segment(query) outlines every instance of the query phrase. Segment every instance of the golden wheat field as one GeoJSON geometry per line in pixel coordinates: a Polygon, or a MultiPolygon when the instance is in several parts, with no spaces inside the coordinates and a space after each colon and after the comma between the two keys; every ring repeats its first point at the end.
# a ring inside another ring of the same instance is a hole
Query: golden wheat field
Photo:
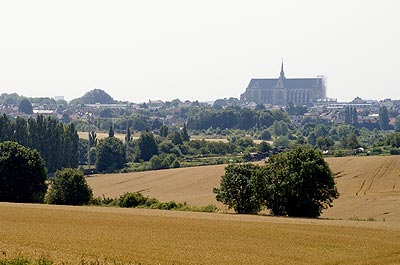
{"type": "MultiPolygon", "coordinates": [[[[281,218],[262,215],[240,215],[234,214],[182,212],[144,209],[134,209],[99,207],[82,207],[0,203],[0,256],[48,257],[58,263],[78,264],[93,262],[97,264],[293,264],[400,264],[400,221],[399,204],[400,156],[382,157],[358,157],[332,158],[326,159],[336,176],[337,184],[341,197],[334,202],[334,207],[325,211],[320,219],[281,218]],[[368,219],[373,221],[359,221],[368,219]]],[[[163,201],[173,200],[196,205],[216,204],[212,188],[218,186],[220,177],[223,173],[225,165],[176,169],[123,174],[97,175],[87,178],[95,194],[115,197],[127,191],[138,191],[163,201]]]]}
{"type": "MultiPolygon", "coordinates": [[[[322,217],[335,219],[372,218],[376,220],[395,221],[400,221],[400,156],[371,156],[367,157],[352,157],[328,158],[327,161],[335,176],[340,197],[334,201],[334,206],[323,213],[322,217]]],[[[186,202],[192,205],[200,205],[215,204],[219,207],[223,207],[215,201],[215,196],[212,192],[212,187],[218,187],[221,175],[223,175],[225,165],[173,169],[122,174],[95,175],[87,179],[96,196],[116,197],[126,192],[141,192],[145,195],[155,197],[162,201],[174,200],[180,202],[186,202]]]]}
{"type": "Polygon", "coordinates": [[[71,264],[94,261],[98,264],[118,264],[122,263],[145,264],[400,264],[400,223],[320,220],[280,218],[264,216],[180,212],[156,210],[89,207],[78,207],[20,204],[0,203],[0,254],[8,256],[16,255],[30,257],[47,257],[58,263],[67,262],[71,264]]]}

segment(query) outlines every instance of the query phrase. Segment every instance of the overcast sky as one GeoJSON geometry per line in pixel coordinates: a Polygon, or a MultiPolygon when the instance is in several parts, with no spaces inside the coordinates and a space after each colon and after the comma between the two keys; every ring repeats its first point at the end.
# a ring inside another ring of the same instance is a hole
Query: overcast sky
{"type": "Polygon", "coordinates": [[[142,102],[151,99],[171,100],[176,98],[203,101],[221,98],[238,97],[243,93],[251,78],[275,78],[279,76],[281,60],[283,56],[286,77],[314,77],[324,74],[327,78],[327,95],[345,102],[357,96],[368,99],[400,98],[400,1],[396,0],[344,0],[242,1],[226,0],[177,1],[173,0],[145,1],[100,1],[100,0],[0,1],[0,93],[14,92],[27,96],[64,96],[68,100],[81,96],[86,92],[95,88],[103,89],[116,99],[142,102]]]}

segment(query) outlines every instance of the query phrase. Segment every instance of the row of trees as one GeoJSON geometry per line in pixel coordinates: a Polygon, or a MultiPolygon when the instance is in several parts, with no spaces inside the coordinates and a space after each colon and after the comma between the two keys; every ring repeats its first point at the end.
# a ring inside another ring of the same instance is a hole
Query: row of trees
{"type": "Polygon", "coordinates": [[[216,199],[239,213],[257,213],[265,207],[271,210],[274,215],[281,215],[311,217],[316,217],[320,215],[322,210],[332,206],[332,201],[339,196],[337,191],[332,173],[328,165],[324,160],[321,153],[308,146],[298,146],[292,150],[275,155],[270,157],[267,163],[263,166],[251,164],[233,164],[226,167],[225,172],[221,179],[220,188],[214,188],[214,193],[216,193],[216,199]]]}
{"type": "Polygon", "coordinates": [[[73,124],[65,125],[52,118],[45,118],[41,115],[37,116],[37,119],[29,118],[28,121],[18,116],[15,120],[11,120],[6,114],[0,116],[0,142],[7,141],[12,141],[17,142],[26,147],[33,148],[37,150],[46,162],[47,169],[51,172],[53,172],[64,167],[70,167],[74,168],[78,166],[79,159],[78,148],[79,137],[73,124]]]}
{"type": "Polygon", "coordinates": [[[80,205],[89,203],[92,198],[92,191],[85,179],[82,172],[76,169],[67,168],[57,171],[54,177],[48,182],[45,162],[41,157],[38,151],[23,146],[15,142],[10,141],[0,142],[0,201],[28,203],[40,203],[44,202],[54,204],[80,205]],[[48,190],[48,183],[50,184],[48,190]]]}
{"type": "Polygon", "coordinates": [[[189,114],[187,124],[188,122],[188,128],[196,130],[201,130],[211,128],[230,129],[234,128],[246,130],[252,128],[259,128],[270,127],[276,121],[280,121],[282,120],[289,121],[287,113],[281,110],[253,110],[245,108],[233,107],[223,109],[210,108],[196,109],[192,109],[189,114]]]}

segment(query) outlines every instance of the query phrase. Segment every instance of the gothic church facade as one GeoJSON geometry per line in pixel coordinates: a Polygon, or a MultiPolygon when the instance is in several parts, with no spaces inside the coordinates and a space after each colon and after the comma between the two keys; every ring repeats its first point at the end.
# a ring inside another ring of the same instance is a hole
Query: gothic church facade
{"type": "Polygon", "coordinates": [[[251,79],[251,80],[246,90],[241,96],[241,100],[247,102],[254,102],[258,104],[268,104],[282,106],[286,106],[292,103],[295,105],[309,105],[316,102],[320,99],[326,99],[326,78],[322,76],[318,76],[317,78],[286,78],[285,76],[282,61],[280,76],[276,79],[251,79]]]}

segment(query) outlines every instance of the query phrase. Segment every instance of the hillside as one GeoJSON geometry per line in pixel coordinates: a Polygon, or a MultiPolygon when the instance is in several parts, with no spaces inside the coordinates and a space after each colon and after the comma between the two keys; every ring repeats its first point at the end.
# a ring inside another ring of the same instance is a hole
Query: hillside
{"type": "MultiPolygon", "coordinates": [[[[355,218],[374,218],[375,220],[400,221],[400,210],[398,206],[400,201],[400,156],[373,156],[369,157],[354,157],[328,158],[327,160],[332,170],[336,175],[337,186],[340,193],[340,198],[334,201],[334,206],[323,213],[322,218],[346,219],[355,218]]],[[[87,179],[96,196],[104,195],[111,197],[116,197],[126,192],[134,192],[139,191],[146,195],[155,197],[162,201],[174,200],[194,205],[218,204],[215,200],[215,196],[212,192],[212,188],[219,186],[220,177],[224,172],[225,165],[218,165],[214,166],[185,168],[122,174],[116,174],[96,175],[87,179]]]]}

